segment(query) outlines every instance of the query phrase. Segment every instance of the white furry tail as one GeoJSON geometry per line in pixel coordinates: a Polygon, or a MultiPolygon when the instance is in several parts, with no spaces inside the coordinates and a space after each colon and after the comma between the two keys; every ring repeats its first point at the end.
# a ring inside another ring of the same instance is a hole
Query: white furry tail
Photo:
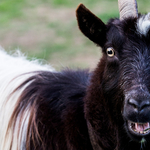
{"type": "Polygon", "coordinates": [[[30,82],[26,84],[26,85],[15,91],[14,90],[16,89],[24,82],[29,78],[36,74],[37,71],[54,71],[54,70],[51,66],[47,65],[43,65],[36,60],[32,61],[28,61],[19,51],[15,54],[11,55],[8,55],[5,51],[1,49],[0,52],[0,150],[26,150],[27,148],[26,144],[27,142],[27,136],[30,136],[30,125],[31,117],[35,117],[31,115],[30,107],[32,106],[30,103],[26,104],[26,107],[22,108],[19,99],[23,91],[30,83],[30,82]],[[16,112],[15,108],[20,105],[20,111],[16,112]]]}

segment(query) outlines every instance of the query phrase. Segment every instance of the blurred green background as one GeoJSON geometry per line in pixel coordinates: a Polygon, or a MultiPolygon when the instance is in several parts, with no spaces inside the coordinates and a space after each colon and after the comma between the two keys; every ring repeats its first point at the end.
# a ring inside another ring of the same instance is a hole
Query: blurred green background
{"type": "MultiPolygon", "coordinates": [[[[96,65],[101,55],[100,48],[96,46],[85,37],[80,32],[78,28],[75,15],[75,11],[79,3],[85,4],[91,11],[102,19],[106,23],[110,17],[119,17],[117,0],[34,0],[0,0],[0,44],[5,50],[10,51],[17,49],[19,49],[30,57],[29,58],[33,57],[45,60],[58,70],[64,67],[77,68],[88,68],[93,69],[96,65]]],[[[144,13],[150,11],[150,0],[137,0],[139,8],[139,12],[144,13]]]]}

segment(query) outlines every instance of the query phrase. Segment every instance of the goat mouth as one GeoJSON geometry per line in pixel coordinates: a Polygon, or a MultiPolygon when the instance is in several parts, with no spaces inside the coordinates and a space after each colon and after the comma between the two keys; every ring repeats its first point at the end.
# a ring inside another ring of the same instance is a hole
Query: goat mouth
{"type": "Polygon", "coordinates": [[[128,128],[130,132],[139,136],[144,136],[150,133],[150,123],[149,122],[145,123],[141,123],[128,121],[128,128]]]}

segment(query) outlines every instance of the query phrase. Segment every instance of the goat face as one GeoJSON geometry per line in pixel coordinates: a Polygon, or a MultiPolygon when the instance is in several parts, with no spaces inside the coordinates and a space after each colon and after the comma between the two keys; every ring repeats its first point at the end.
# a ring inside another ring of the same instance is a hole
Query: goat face
{"type": "Polygon", "coordinates": [[[137,19],[135,23],[134,28],[129,29],[134,31],[134,34],[126,34],[126,39],[127,39],[121,50],[122,52],[120,59],[120,68],[121,72],[120,77],[121,88],[123,89],[124,97],[124,103],[123,107],[122,112],[125,122],[125,126],[127,131],[132,138],[138,140],[138,141],[144,138],[150,138],[149,133],[150,135],[149,127],[150,129],[150,74],[150,52],[149,33],[150,21],[146,20],[143,19],[150,15],[145,15],[147,16],[142,16],[137,19]],[[141,30],[141,26],[145,24],[145,22],[149,23],[141,30]],[[140,26],[138,25],[141,24],[140,26]]]}
{"type": "Polygon", "coordinates": [[[149,14],[145,15],[139,15],[138,17],[134,17],[130,16],[122,20],[120,19],[111,19],[106,25],[86,8],[81,4],[77,10],[77,16],[79,27],[83,34],[91,40],[102,48],[103,54],[100,64],[104,64],[103,70],[100,70],[101,74],[101,81],[102,91],[106,102],[110,108],[110,115],[114,118],[118,117],[118,123],[122,117],[122,123],[126,131],[131,139],[140,142],[150,139],[150,81],[150,31],[150,27],[149,14]]]}

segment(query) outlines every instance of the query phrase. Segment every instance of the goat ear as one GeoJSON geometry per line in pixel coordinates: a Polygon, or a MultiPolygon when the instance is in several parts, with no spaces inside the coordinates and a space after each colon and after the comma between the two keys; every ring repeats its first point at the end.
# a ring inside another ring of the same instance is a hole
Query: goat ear
{"type": "Polygon", "coordinates": [[[106,42],[106,25],[96,16],[82,4],[80,4],[77,9],[76,12],[76,14],[78,25],[82,33],[92,41],[97,44],[101,46],[102,47],[103,47],[105,42],[106,42]]]}

